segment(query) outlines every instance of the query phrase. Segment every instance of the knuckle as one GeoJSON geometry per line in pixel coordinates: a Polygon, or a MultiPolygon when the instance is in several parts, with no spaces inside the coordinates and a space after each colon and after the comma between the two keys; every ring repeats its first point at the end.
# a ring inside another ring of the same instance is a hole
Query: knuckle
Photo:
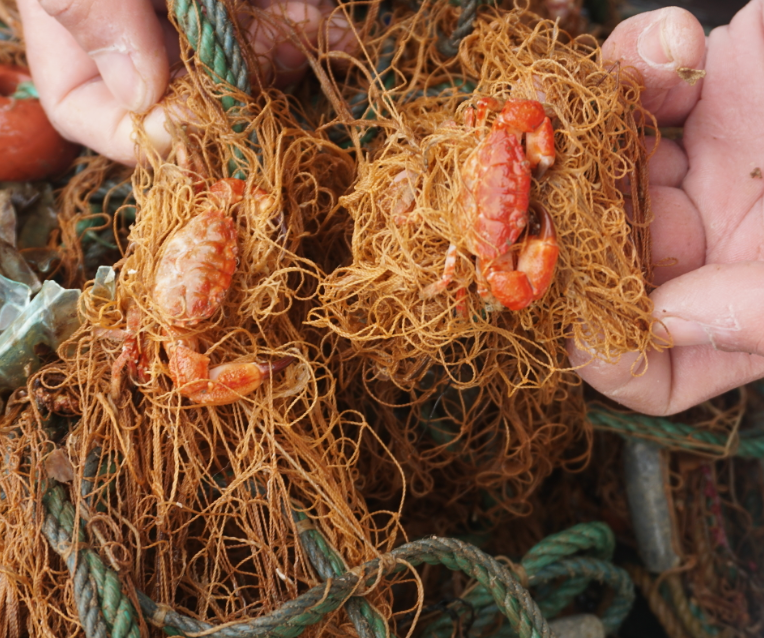
{"type": "Polygon", "coordinates": [[[39,0],[40,5],[50,16],[55,18],[68,28],[75,27],[86,20],[90,13],[92,5],[92,0],[39,0]]]}

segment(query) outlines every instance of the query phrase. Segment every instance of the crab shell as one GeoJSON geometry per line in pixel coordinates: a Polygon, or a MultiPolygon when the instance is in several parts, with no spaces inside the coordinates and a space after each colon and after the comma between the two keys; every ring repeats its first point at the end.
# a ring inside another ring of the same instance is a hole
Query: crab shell
{"type": "Polygon", "coordinates": [[[156,307],[172,325],[183,328],[192,327],[212,316],[221,304],[230,286],[235,269],[238,250],[236,240],[236,230],[233,220],[222,211],[216,208],[201,212],[168,241],[156,272],[153,300],[156,307]]]}

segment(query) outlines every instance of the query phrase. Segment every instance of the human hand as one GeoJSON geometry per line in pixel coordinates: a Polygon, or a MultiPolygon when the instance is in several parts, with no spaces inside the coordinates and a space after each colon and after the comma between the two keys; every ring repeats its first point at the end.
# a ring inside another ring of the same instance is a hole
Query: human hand
{"type": "MultiPolygon", "coordinates": [[[[679,412],[730,389],[764,376],[764,146],[764,77],[759,66],[764,58],[764,0],[753,0],[726,26],[714,30],[706,41],[700,24],[686,10],[670,8],[639,15],[619,24],[603,47],[603,58],[638,68],[647,87],[642,97],[643,105],[656,116],[660,126],[685,126],[681,143],[662,139],[649,165],[650,193],[655,220],[651,225],[653,263],[676,259],[675,265],[655,268],[654,313],[673,337],[674,349],[649,353],[647,370],[639,377],[630,370],[639,355],[624,356],[617,365],[595,360],[578,371],[582,378],[608,397],[632,409],[657,416],[679,412]],[[706,69],[707,75],[692,87],[679,78],[676,68],[706,69]]],[[[591,355],[568,343],[572,366],[580,366],[591,360],[591,355]]]]}
{"type": "MultiPolygon", "coordinates": [[[[171,139],[165,124],[165,111],[158,104],[167,88],[171,65],[179,59],[178,37],[166,16],[165,0],[17,0],[23,23],[30,69],[43,106],[55,128],[66,138],[84,145],[116,161],[131,165],[136,163],[131,112],[149,112],[143,125],[156,150],[163,154],[169,150],[171,139]]],[[[264,79],[281,85],[298,80],[308,65],[305,56],[280,30],[253,23],[249,29],[264,79]]],[[[256,0],[253,4],[283,23],[298,25],[307,42],[315,44],[323,21],[333,7],[323,0],[286,1],[256,0]]],[[[329,17],[328,36],[330,47],[345,50],[350,48],[352,40],[348,22],[340,15],[329,17]]]]}

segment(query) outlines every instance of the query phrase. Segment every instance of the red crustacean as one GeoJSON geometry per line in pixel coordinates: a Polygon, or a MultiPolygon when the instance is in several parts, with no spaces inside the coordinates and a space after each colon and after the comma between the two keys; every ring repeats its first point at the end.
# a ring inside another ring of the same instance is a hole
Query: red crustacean
{"type": "MultiPolygon", "coordinates": [[[[458,196],[458,225],[463,246],[477,258],[478,294],[491,306],[500,305],[512,310],[521,310],[544,295],[552,280],[559,251],[553,222],[548,212],[541,205],[536,208],[539,229],[537,234],[526,234],[521,243],[515,243],[527,226],[532,170],[539,177],[553,164],[555,157],[553,128],[541,104],[533,100],[510,99],[503,104],[493,97],[480,97],[476,102],[476,108],[467,111],[466,126],[483,129],[490,111],[498,112],[491,128],[471,153],[461,171],[462,188],[458,196]],[[525,134],[525,151],[521,144],[525,134]]],[[[456,263],[457,245],[452,243],[448,250],[443,277],[425,289],[423,296],[430,297],[445,289],[453,279],[456,263]]]]}
{"type": "MultiPolygon", "coordinates": [[[[210,359],[197,351],[197,340],[191,330],[213,315],[223,302],[236,268],[237,245],[235,223],[225,211],[240,202],[244,195],[245,181],[229,178],[220,180],[209,189],[210,205],[177,231],[166,243],[156,270],[153,292],[153,302],[160,315],[171,325],[166,331],[172,339],[164,344],[168,354],[170,375],[179,393],[198,405],[222,405],[232,403],[255,390],[269,376],[290,364],[295,359],[287,357],[270,364],[235,362],[209,367],[210,359]]],[[[138,356],[137,332],[140,316],[135,305],[128,312],[128,333],[122,352],[112,366],[112,395],[119,394],[122,371],[126,365],[135,373],[138,356]]],[[[271,197],[258,188],[251,196],[263,206],[267,206],[271,197]]]]}

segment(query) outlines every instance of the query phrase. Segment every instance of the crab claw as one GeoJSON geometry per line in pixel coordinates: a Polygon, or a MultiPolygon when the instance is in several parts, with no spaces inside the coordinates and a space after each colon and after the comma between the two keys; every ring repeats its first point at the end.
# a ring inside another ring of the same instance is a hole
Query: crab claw
{"type": "Polygon", "coordinates": [[[555,160],[554,133],[550,118],[546,116],[541,124],[534,130],[526,134],[526,156],[528,160],[536,178],[540,179],[548,169],[553,165],[555,160]]]}
{"type": "Polygon", "coordinates": [[[484,273],[490,292],[502,305],[511,310],[521,310],[544,295],[551,282],[559,252],[556,235],[552,218],[545,208],[538,206],[539,212],[540,229],[538,235],[527,237],[523,244],[515,269],[506,268],[509,264],[502,260],[489,264],[484,273]]]}
{"type": "Polygon", "coordinates": [[[208,190],[210,196],[218,207],[223,208],[229,205],[234,205],[240,202],[244,198],[246,187],[246,182],[240,179],[234,178],[226,178],[216,181],[208,190]]]}
{"type": "Polygon", "coordinates": [[[257,389],[270,376],[283,369],[295,361],[295,357],[286,357],[269,364],[242,362],[234,362],[220,365],[209,369],[210,358],[182,342],[177,342],[168,347],[170,355],[169,360],[170,374],[181,395],[186,397],[196,404],[210,406],[231,404],[257,389]]]}

